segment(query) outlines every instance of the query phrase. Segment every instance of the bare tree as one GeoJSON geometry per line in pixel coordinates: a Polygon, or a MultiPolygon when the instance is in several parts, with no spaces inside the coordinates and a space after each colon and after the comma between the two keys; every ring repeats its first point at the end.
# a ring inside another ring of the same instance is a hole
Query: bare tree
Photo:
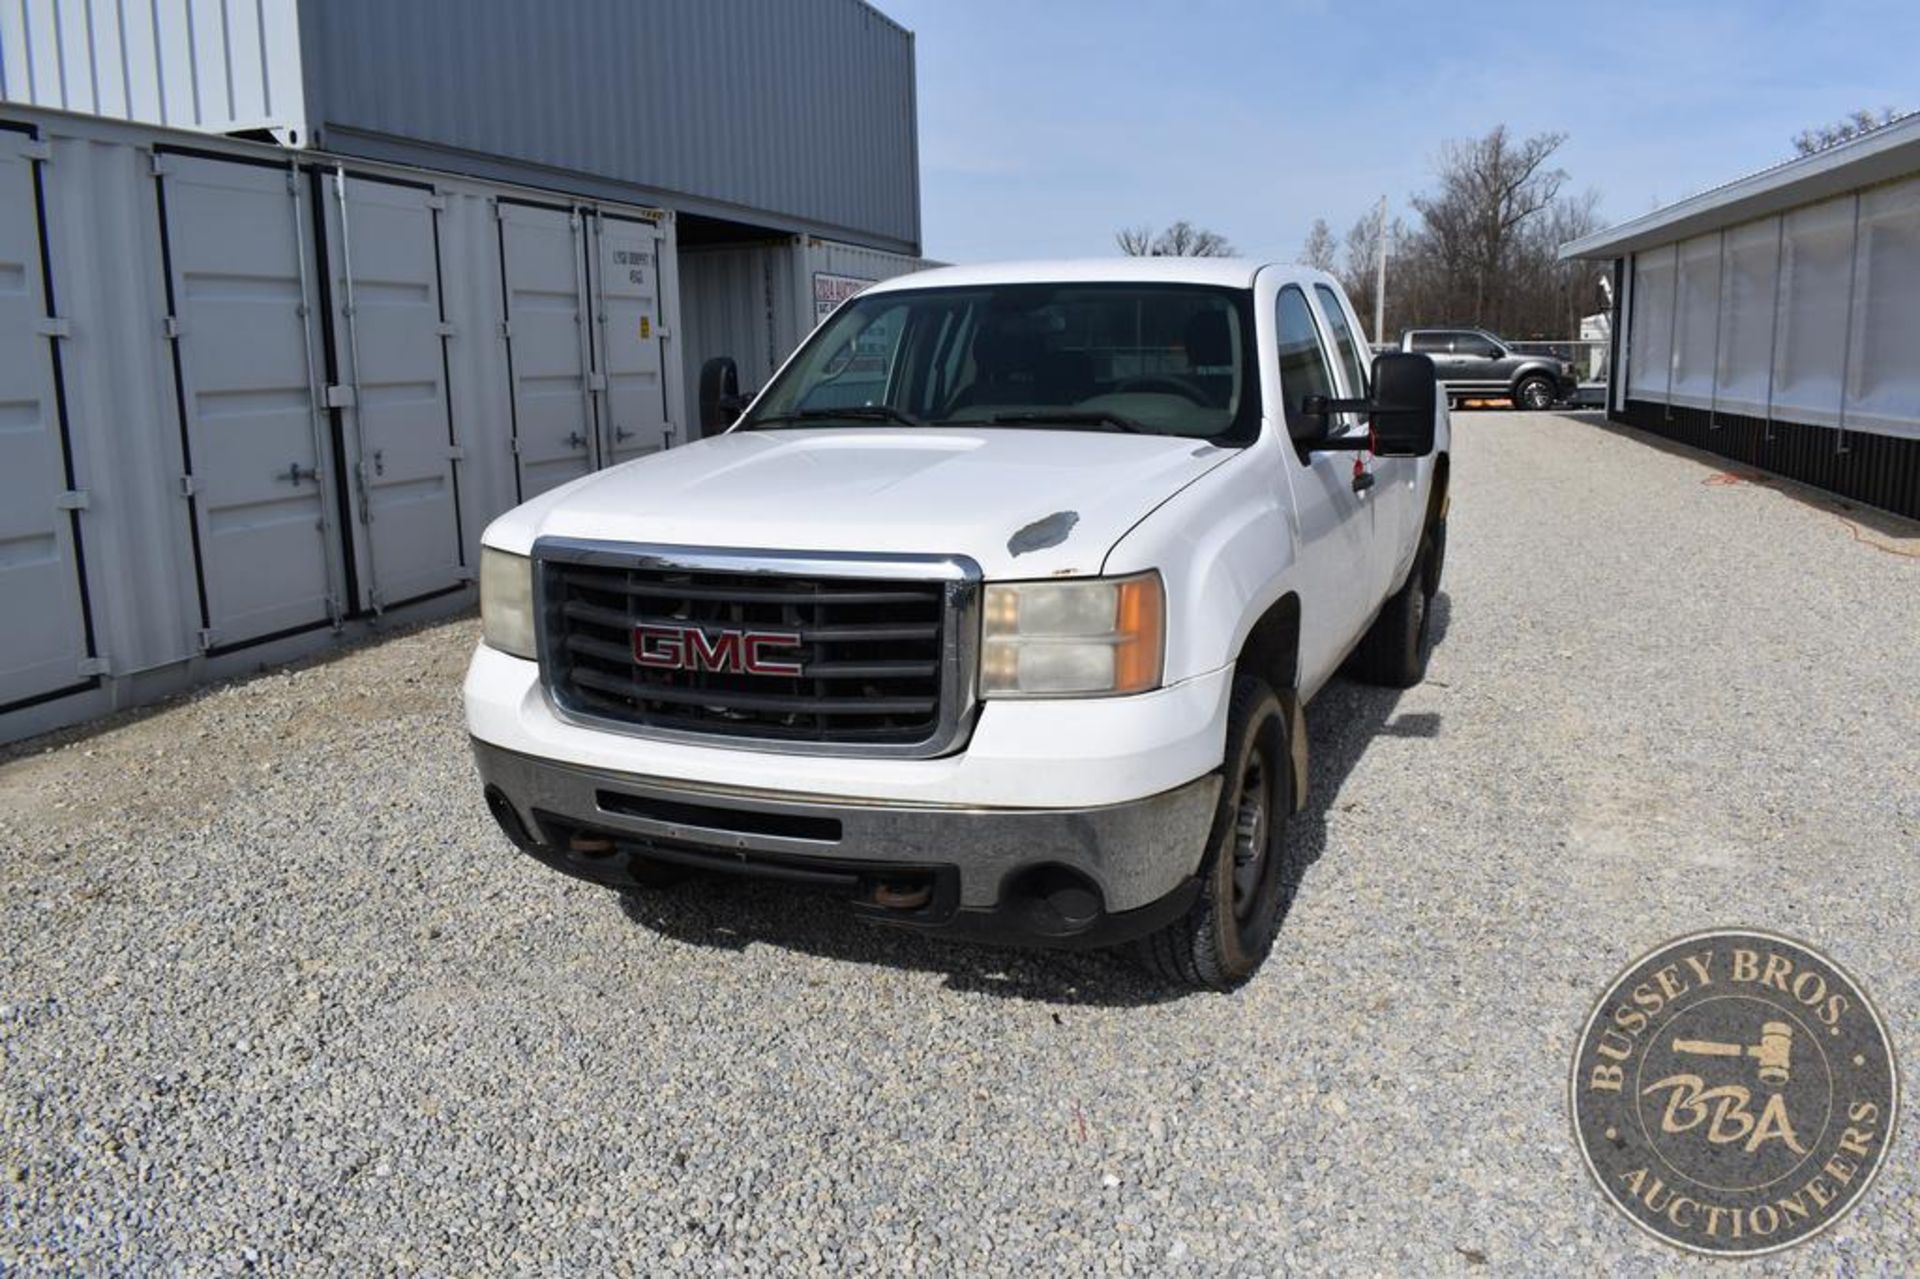
{"type": "Polygon", "coordinates": [[[1383,227],[1373,209],[1358,218],[1347,233],[1338,277],[1364,313],[1374,291],[1383,238],[1388,262],[1385,327],[1388,336],[1410,327],[1480,325],[1517,340],[1576,336],[1581,318],[1595,310],[1591,267],[1558,260],[1559,247],[1600,227],[1599,193],[1564,194],[1566,174],[1547,166],[1562,138],[1552,133],[1517,143],[1501,128],[1485,136],[1448,147],[1433,190],[1411,199],[1421,218],[1414,229],[1396,218],[1383,227]]]}
{"type": "Polygon", "coordinates": [[[1156,235],[1150,227],[1124,228],[1116,233],[1116,243],[1124,255],[1134,256],[1231,257],[1235,252],[1233,246],[1220,234],[1193,225],[1185,220],[1178,220],[1156,235]]]}
{"type": "Polygon", "coordinates": [[[1496,329],[1503,323],[1504,276],[1527,223],[1553,204],[1567,178],[1566,171],[1546,166],[1567,135],[1547,132],[1517,142],[1501,124],[1480,138],[1450,143],[1443,152],[1438,192],[1411,200],[1424,219],[1421,235],[1456,300],[1469,300],[1464,320],[1496,329]]]}
{"type": "Polygon", "coordinates": [[[1298,260],[1302,264],[1319,270],[1332,272],[1335,268],[1338,248],[1334,235],[1324,218],[1316,218],[1311,227],[1298,260]]]}
{"type": "Polygon", "coordinates": [[[1892,124],[1910,114],[1897,112],[1888,106],[1877,113],[1867,109],[1859,109],[1837,122],[1808,129],[1794,136],[1792,142],[1799,156],[1814,154],[1892,124]]]}

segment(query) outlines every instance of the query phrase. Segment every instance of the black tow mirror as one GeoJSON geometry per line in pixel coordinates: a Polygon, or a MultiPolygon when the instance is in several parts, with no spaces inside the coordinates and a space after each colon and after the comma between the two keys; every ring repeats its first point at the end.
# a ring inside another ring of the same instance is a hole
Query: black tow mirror
{"type": "Polygon", "coordinates": [[[1363,413],[1369,418],[1370,432],[1364,436],[1325,436],[1308,447],[1315,451],[1371,451],[1380,457],[1421,457],[1433,452],[1437,427],[1437,377],[1432,359],[1426,355],[1390,351],[1375,358],[1372,368],[1372,399],[1344,400],[1318,396],[1306,397],[1304,412],[1321,420],[1324,431],[1335,413],[1363,413]]]}
{"type": "Polygon", "coordinates": [[[722,356],[709,359],[702,365],[699,384],[699,412],[701,432],[703,436],[731,426],[748,402],[740,393],[737,366],[731,358],[722,356]]]}

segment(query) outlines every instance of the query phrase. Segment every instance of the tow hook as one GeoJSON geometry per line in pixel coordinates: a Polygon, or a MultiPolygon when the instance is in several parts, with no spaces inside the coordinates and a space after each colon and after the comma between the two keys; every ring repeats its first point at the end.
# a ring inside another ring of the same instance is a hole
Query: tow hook
{"type": "Polygon", "coordinates": [[[613,841],[605,837],[576,832],[570,838],[568,844],[568,852],[590,857],[601,857],[610,854],[614,849],[613,841]]]}
{"type": "Polygon", "coordinates": [[[919,885],[897,884],[883,882],[875,885],[871,898],[874,905],[893,910],[914,910],[925,906],[931,899],[931,887],[924,884],[919,885]]]}

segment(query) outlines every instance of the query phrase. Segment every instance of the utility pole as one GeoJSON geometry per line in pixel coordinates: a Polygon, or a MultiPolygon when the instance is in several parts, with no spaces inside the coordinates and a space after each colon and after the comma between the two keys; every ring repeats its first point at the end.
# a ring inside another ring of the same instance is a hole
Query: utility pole
{"type": "Polygon", "coordinates": [[[1384,345],[1384,312],[1385,304],[1387,244],[1387,199],[1384,194],[1380,200],[1378,212],[1376,293],[1374,315],[1376,345],[1384,345]]]}

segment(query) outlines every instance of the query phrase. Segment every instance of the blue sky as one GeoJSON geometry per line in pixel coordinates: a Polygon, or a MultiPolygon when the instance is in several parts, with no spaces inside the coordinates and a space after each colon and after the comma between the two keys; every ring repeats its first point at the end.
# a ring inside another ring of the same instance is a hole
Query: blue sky
{"type": "Polygon", "coordinates": [[[1863,107],[1920,108],[1920,3],[1730,0],[1467,4],[1286,0],[874,0],[882,11],[916,32],[925,253],[947,261],[1112,253],[1115,227],[1186,218],[1226,234],[1248,256],[1294,258],[1315,216],[1325,216],[1339,235],[1383,194],[1412,222],[1407,196],[1426,187],[1442,143],[1503,123],[1522,134],[1555,129],[1571,135],[1557,158],[1574,188],[1597,187],[1609,223],[1789,157],[1793,133],[1863,107]]]}

